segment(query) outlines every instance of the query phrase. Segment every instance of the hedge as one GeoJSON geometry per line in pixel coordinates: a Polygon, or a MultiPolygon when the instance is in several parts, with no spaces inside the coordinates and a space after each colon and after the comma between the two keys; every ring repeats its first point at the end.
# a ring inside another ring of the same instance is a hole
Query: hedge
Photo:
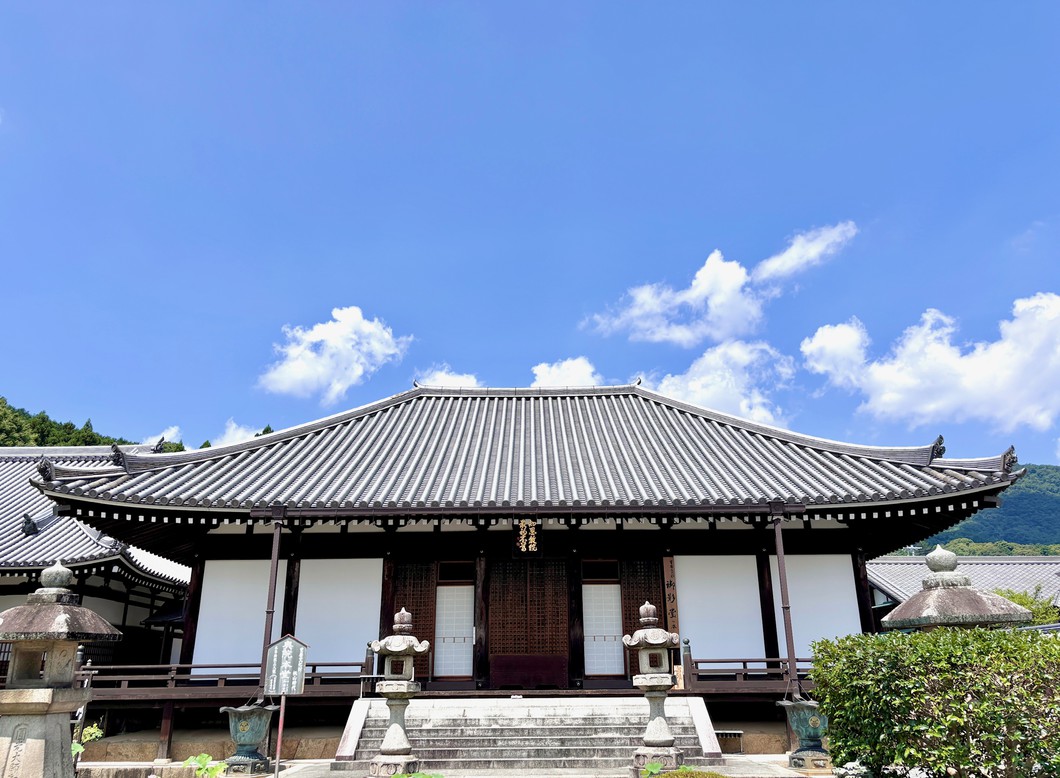
{"type": "Polygon", "coordinates": [[[829,745],[835,765],[857,760],[879,776],[886,766],[895,766],[894,774],[905,775],[914,766],[931,776],[967,778],[974,776],[1060,776],[1060,637],[1034,632],[939,629],[929,632],[854,635],[832,641],[824,640],[813,643],[814,665],[812,675],[821,709],[828,717],[829,745]]]}

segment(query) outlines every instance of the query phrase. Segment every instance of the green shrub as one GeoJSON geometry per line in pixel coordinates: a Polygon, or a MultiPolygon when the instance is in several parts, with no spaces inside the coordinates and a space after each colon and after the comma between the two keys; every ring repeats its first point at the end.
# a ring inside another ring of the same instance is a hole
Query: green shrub
{"type": "Polygon", "coordinates": [[[1060,775],[1060,645],[1060,638],[1033,632],[939,629],[925,633],[852,636],[815,642],[813,678],[822,711],[828,715],[830,749],[835,764],[858,760],[878,776],[886,765],[896,765],[900,776],[910,767],[921,767],[928,775],[964,778],[986,775],[1011,778],[1033,775],[1060,775]]]}
{"type": "Polygon", "coordinates": [[[1016,604],[1026,608],[1032,612],[1032,625],[1042,625],[1060,622],[1060,606],[1042,594],[1042,587],[1039,583],[1033,591],[1018,591],[1010,589],[995,589],[994,592],[1016,604]]]}

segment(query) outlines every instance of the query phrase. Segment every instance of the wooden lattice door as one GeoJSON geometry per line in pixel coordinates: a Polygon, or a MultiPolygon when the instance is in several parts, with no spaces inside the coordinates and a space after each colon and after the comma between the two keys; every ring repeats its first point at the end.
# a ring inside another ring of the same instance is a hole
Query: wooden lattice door
{"type": "Polygon", "coordinates": [[[652,560],[623,560],[620,565],[620,577],[624,634],[630,634],[641,628],[639,610],[645,601],[649,601],[659,609],[660,626],[665,626],[663,611],[666,605],[664,598],[664,584],[662,563],[660,559],[652,560]]]}
{"type": "Polygon", "coordinates": [[[566,563],[562,560],[535,559],[531,560],[497,560],[492,563],[489,602],[489,648],[491,675],[495,686],[511,685],[532,687],[536,685],[565,686],[569,653],[569,596],[566,563]]]}
{"type": "MultiPolygon", "coordinates": [[[[435,562],[401,562],[394,565],[393,600],[395,610],[406,609],[413,616],[413,634],[422,639],[433,640],[435,629],[435,620],[437,577],[435,562]]],[[[415,676],[420,679],[427,679],[429,667],[427,655],[422,655],[415,658],[415,676]]]]}

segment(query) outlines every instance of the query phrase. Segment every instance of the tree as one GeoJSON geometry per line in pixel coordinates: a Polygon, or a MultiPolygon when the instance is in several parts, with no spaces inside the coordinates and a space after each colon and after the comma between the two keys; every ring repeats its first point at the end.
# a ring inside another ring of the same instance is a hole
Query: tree
{"type": "Polygon", "coordinates": [[[1047,598],[1042,594],[1042,585],[1038,584],[1032,592],[1024,591],[1017,591],[1010,589],[997,589],[993,592],[1016,604],[1026,608],[1032,612],[1032,625],[1054,624],[1060,622],[1060,610],[1055,601],[1047,598]]]}
{"type": "Polygon", "coordinates": [[[24,411],[12,408],[4,397],[0,396],[0,446],[30,446],[37,445],[37,436],[24,411]]]}

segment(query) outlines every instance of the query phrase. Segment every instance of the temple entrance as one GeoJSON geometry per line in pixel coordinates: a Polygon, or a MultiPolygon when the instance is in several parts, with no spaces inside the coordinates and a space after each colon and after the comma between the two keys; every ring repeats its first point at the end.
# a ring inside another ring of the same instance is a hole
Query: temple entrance
{"type": "Polygon", "coordinates": [[[646,600],[663,603],[662,560],[580,560],[537,558],[486,558],[475,561],[397,562],[384,566],[384,577],[391,579],[390,596],[385,596],[381,617],[387,630],[394,611],[404,606],[413,614],[414,634],[431,642],[430,655],[416,658],[416,677],[437,689],[552,690],[625,686],[629,683],[628,657],[620,638],[638,629],[638,608],[646,600]]]}
{"type": "Polygon", "coordinates": [[[564,560],[531,559],[527,560],[496,560],[490,565],[489,628],[488,641],[490,687],[495,689],[516,688],[567,688],[570,651],[570,607],[566,564],[564,560]]]}

